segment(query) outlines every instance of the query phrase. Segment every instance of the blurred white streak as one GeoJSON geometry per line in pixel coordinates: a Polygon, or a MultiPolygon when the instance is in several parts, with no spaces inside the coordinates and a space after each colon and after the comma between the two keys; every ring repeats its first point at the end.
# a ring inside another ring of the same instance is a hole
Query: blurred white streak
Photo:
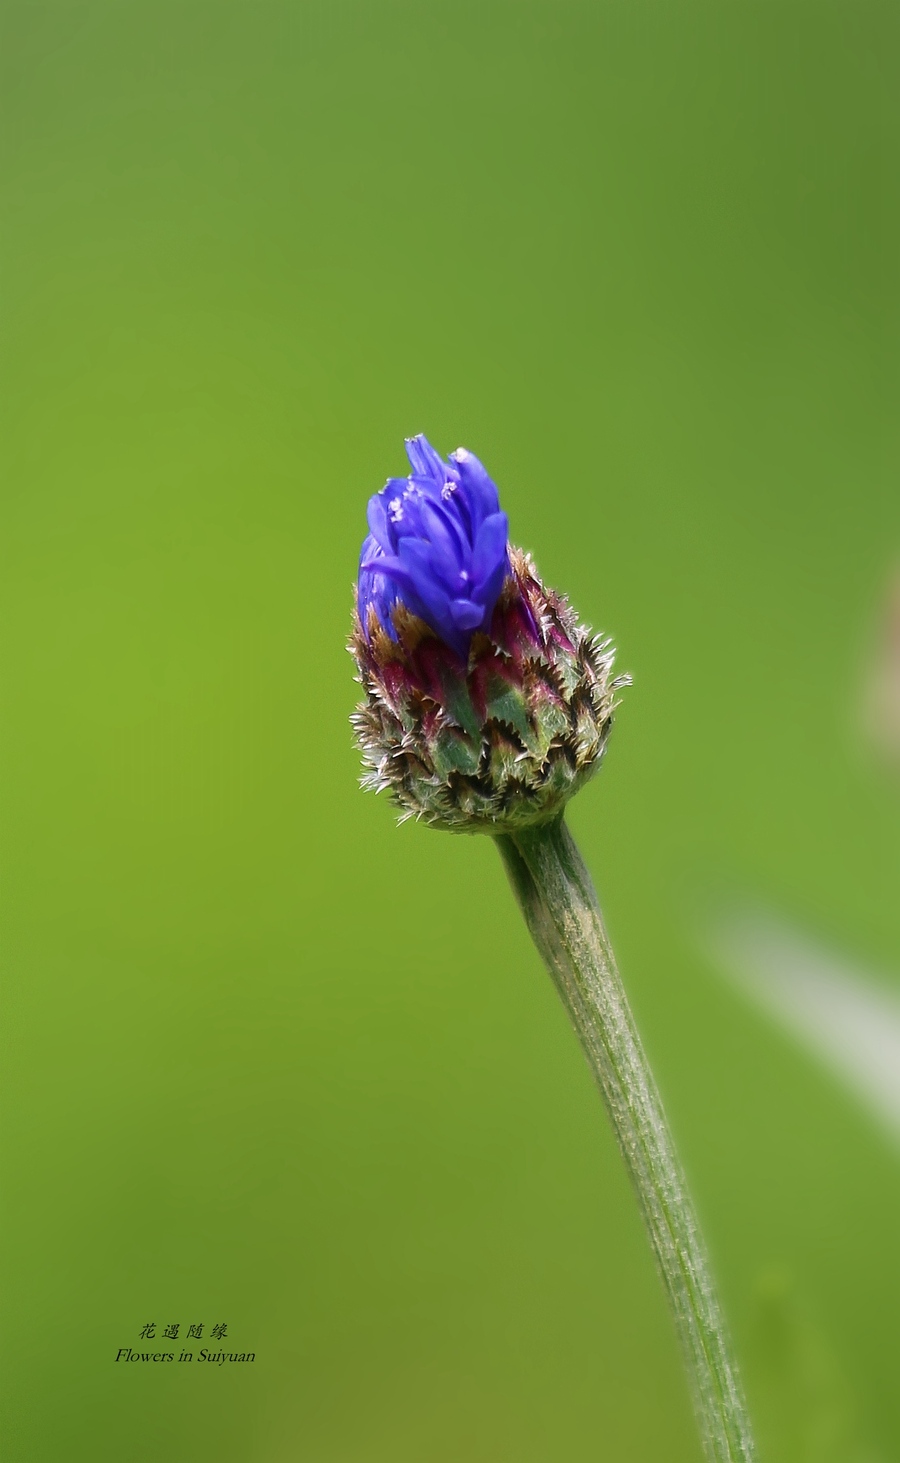
{"type": "Polygon", "coordinates": [[[792,1033],[856,1094],[896,1143],[900,1143],[900,993],[783,922],[766,913],[746,911],[719,921],[712,933],[712,955],[731,979],[792,1033]]]}

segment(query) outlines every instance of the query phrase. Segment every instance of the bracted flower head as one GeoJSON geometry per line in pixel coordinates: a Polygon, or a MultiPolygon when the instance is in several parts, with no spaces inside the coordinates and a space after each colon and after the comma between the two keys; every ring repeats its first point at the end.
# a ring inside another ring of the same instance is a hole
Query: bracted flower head
{"type": "Polygon", "coordinates": [[[554,817],[597,768],[606,744],[617,690],[628,678],[612,679],[612,648],[581,625],[563,598],[542,585],[528,556],[507,544],[508,525],[495,486],[477,457],[460,448],[446,463],[422,435],[406,442],[412,472],[407,479],[391,479],[368,503],[369,534],[361,552],[352,646],[366,698],[352,718],[366,769],[363,786],[390,790],[402,813],[454,831],[506,832],[554,817]]]}

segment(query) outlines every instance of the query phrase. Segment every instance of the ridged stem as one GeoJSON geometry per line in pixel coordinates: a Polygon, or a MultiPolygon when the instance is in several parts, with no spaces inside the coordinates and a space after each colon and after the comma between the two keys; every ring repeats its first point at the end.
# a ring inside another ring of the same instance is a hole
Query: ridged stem
{"type": "Polygon", "coordinates": [[[681,1343],[708,1463],[752,1463],[755,1452],[741,1386],[700,1230],[653,1075],[639,1038],[605,928],[592,881],[562,817],[551,823],[496,838],[508,875],[535,943],[549,969],[600,1088],[641,1209],[681,1343]]]}

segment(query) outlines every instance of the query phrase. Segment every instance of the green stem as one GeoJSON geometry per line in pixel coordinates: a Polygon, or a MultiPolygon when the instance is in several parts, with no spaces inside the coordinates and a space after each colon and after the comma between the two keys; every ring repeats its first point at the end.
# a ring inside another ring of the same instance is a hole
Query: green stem
{"type": "Polygon", "coordinates": [[[603,1095],[643,1216],[680,1337],[706,1454],[711,1463],[751,1463],[755,1451],[739,1378],[712,1280],[708,1258],[654,1078],[642,1047],[601,915],[593,883],[562,817],[556,821],[496,838],[506,869],[532,936],[551,973],[603,1095]]]}

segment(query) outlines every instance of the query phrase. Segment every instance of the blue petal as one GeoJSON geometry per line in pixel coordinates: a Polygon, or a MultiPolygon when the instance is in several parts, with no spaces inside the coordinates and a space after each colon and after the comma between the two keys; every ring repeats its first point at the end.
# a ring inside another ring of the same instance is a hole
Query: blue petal
{"type": "MultiPolygon", "coordinates": [[[[384,499],[383,494],[375,494],[369,501],[367,509],[367,519],[371,536],[387,554],[395,550],[395,535],[392,531],[387,506],[384,499]]],[[[365,543],[362,552],[367,552],[365,543]]]]}
{"type": "Polygon", "coordinates": [[[439,548],[444,556],[453,561],[457,574],[463,566],[471,551],[456,519],[456,515],[451,515],[443,504],[439,506],[427,501],[421,507],[421,522],[427,536],[434,546],[439,548]]]}
{"type": "Polygon", "coordinates": [[[449,612],[454,624],[462,631],[471,631],[480,626],[484,617],[484,607],[468,599],[458,598],[449,603],[449,612]]]}
{"type": "Polygon", "coordinates": [[[465,491],[458,479],[458,474],[454,474],[454,478],[445,483],[441,491],[440,506],[447,519],[452,522],[458,533],[465,552],[470,553],[475,534],[473,527],[471,508],[465,491]]]}
{"type": "Polygon", "coordinates": [[[503,560],[496,567],[489,577],[478,589],[477,593],[479,601],[483,603],[485,610],[482,629],[489,630],[493,612],[507,576],[511,573],[508,558],[505,554],[503,560]]]}
{"type": "Polygon", "coordinates": [[[444,486],[447,480],[447,474],[439,480],[419,473],[412,473],[405,481],[407,490],[435,502],[441,502],[444,486]]]}
{"type": "Polygon", "coordinates": [[[460,448],[450,456],[458,472],[460,481],[471,509],[473,537],[480,527],[485,518],[499,512],[499,495],[496,487],[479,460],[465,448],[460,448]]]}
{"type": "Polygon", "coordinates": [[[383,574],[384,556],[376,540],[370,534],[363,543],[358,581],[358,613],[365,633],[368,634],[369,608],[374,607],[379,621],[392,637],[396,638],[391,616],[391,611],[398,598],[397,585],[383,574]]]}
{"type": "Polygon", "coordinates": [[[499,512],[488,516],[482,523],[479,529],[472,554],[472,576],[476,586],[485,583],[496,571],[499,565],[505,564],[508,535],[508,520],[506,514],[499,512]]]}
{"type": "Polygon", "coordinates": [[[399,537],[410,533],[421,535],[418,506],[421,496],[411,489],[410,479],[389,479],[385,486],[377,496],[384,506],[389,526],[388,530],[391,541],[389,552],[396,548],[396,542],[399,537]]]}
{"type": "Polygon", "coordinates": [[[361,563],[360,570],[361,574],[367,573],[378,576],[386,576],[403,590],[409,592],[415,592],[417,583],[417,577],[414,571],[398,557],[382,555],[378,557],[368,557],[361,563]]]}
{"type": "Polygon", "coordinates": [[[447,465],[422,433],[405,441],[406,451],[414,474],[428,478],[440,486],[445,480],[447,473],[447,465]]]}
{"type": "Polygon", "coordinates": [[[440,553],[429,543],[421,539],[405,538],[398,547],[399,562],[405,572],[410,575],[416,592],[421,601],[431,606],[434,613],[445,614],[448,599],[457,592],[457,575],[454,564],[444,562],[440,553]]]}
{"type": "Polygon", "coordinates": [[[409,572],[413,582],[413,591],[417,599],[419,607],[416,611],[437,634],[452,644],[459,638],[449,608],[450,600],[458,596],[458,582],[450,584],[436,562],[433,548],[419,540],[403,540],[400,550],[402,567],[409,572]]]}
{"type": "Polygon", "coordinates": [[[368,562],[382,553],[381,549],[373,535],[369,534],[363,542],[360,555],[360,571],[370,566],[368,562]]]}

